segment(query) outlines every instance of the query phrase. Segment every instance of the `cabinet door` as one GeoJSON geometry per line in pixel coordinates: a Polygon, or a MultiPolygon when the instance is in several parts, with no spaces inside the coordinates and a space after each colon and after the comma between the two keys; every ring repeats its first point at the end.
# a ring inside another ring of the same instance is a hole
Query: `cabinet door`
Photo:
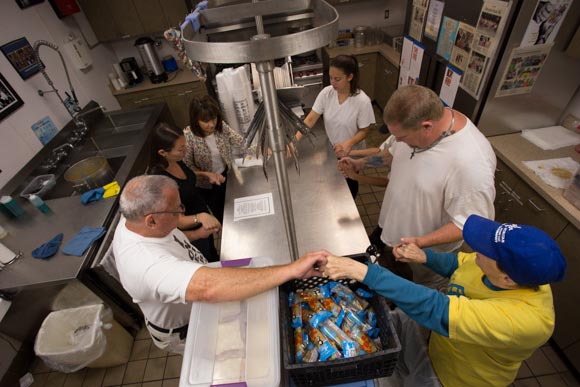
{"type": "Polygon", "coordinates": [[[159,0],[162,1],[163,7],[163,11],[165,18],[165,28],[175,27],[180,26],[185,19],[185,17],[188,11],[185,0],[159,0]]]}
{"type": "Polygon", "coordinates": [[[127,38],[138,35],[144,34],[145,32],[138,15],[137,10],[132,0],[108,0],[102,3],[108,3],[108,14],[103,12],[101,17],[105,18],[112,17],[120,34],[120,38],[127,38]]]}
{"type": "Polygon", "coordinates": [[[378,56],[376,72],[376,81],[374,93],[375,93],[375,99],[382,110],[397,87],[398,75],[398,71],[394,65],[392,64],[381,55],[377,54],[378,56]]]}
{"type": "Polygon", "coordinates": [[[108,5],[107,1],[97,0],[79,0],[80,5],[97,38],[102,42],[119,39],[121,35],[113,18],[105,15],[109,15],[108,5]]]}
{"type": "Polygon", "coordinates": [[[496,198],[495,202],[496,216],[496,220],[502,222],[527,224],[534,226],[543,230],[553,238],[559,235],[567,224],[567,220],[533,189],[502,162],[498,159],[498,165],[496,169],[496,198]]]}
{"type": "Polygon", "coordinates": [[[134,0],[134,5],[140,21],[145,33],[155,33],[162,32],[165,28],[165,22],[163,8],[158,0],[134,0]]]}
{"type": "Polygon", "coordinates": [[[166,97],[167,104],[177,126],[182,129],[189,125],[189,106],[191,101],[194,96],[207,94],[204,83],[202,82],[195,82],[185,85],[181,85],[175,88],[175,94],[166,97]]]}
{"type": "MultiPolygon", "coordinates": [[[[561,282],[552,284],[551,286],[554,294],[554,303],[556,315],[556,324],[553,338],[560,348],[564,350],[574,342],[580,340],[580,315],[578,312],[578,301],[577,297],[580,292],[580,250],[577,245],[580,240],[580,231],[571,224],[568,224],[564,231],[560,234],[556,240],[563,254],[566,258],[568,266],[565,279],[561,282]]],[[[580,370],[580,354],[577,348],[576,353],[576,368],[580,370]]]]}
{"type": "Polygon", "coordinates": [[[360,83],[360,87],[369,97],[372,101],[374,98],[374,92],[375,82],[376,68],[377,54],[375,53],[359,55],[356,56],[359,65],[360,83]]]}

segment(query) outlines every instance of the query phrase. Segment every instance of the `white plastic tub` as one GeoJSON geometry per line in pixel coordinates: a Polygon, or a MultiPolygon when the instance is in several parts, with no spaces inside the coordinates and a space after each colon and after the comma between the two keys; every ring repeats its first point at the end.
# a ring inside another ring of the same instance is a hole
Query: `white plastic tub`
{"type": "MultiPolygon", "coordinates": [[[[203,303],[193,303],[180,378],[180,387],[206,387],[214,385],[244,382],[250,387],[277,387],[280,383],[280,359],[278,313],[278,289],[276,288],[243,301],[213,304],[203,303]]],[[[258,267],[269,266],[274,263],[270,257],[252,258],[249,267],[258,267]]],[[[219,267],[221,262],[207,265],[211,267],[219,267]]]]}

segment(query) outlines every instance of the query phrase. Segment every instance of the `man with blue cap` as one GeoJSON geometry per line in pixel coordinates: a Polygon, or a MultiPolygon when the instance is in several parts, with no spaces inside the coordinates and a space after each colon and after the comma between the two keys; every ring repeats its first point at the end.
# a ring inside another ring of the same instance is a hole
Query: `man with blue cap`
{"type": "MultiPolygon", "coordinates": [[[[564,280],[567,264],[556,242],[541,230],[530,226],[499,223],[471,214],[464,225],[463,236],[466,243],[474,249],[475,253],[437,253],[428,249],[422,250],[413,244],[399,246],[394,252],[397,260],[414,264],[423,264],[439,274],[450,278],[447,295],[410,282],[377,265],[365,265],[347,258],[330,256],[322,268],[324,275],[333,279],[352,278],[362,282],[380,294],[390,299],[409,317],[432,331],[429,340],[428,356],[439,382],[445,386],[507,386],[513,382],[522,362],[551,337],[555,321],[552,294],[549,283],[564,280]]],[[[418,348],[414,355],[422,352],[418,348]]]]}

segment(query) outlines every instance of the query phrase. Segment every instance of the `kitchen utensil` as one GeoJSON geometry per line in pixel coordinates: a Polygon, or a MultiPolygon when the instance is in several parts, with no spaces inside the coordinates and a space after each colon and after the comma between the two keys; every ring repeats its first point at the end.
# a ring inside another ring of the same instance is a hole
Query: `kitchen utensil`
{"type": "Polygon", "coordinates": [[[137,62],[134,57],[130,57],[122,60],[119,64],[127,80],[127,84],[131,86],[139,83],[143,81],[143,76],[138,66],[137,62]]]}
{"type": "Polygon", "coordinates": [[[168,78],[166,73],[158,57],[153,39],[147,37],[143,37],[136,40],[135,44],[143,61],[149,77],[152,83],[157,83],[166,82],[168,78]]]}
{"type": "Polygon", "coordinates": [[[78,191],[83,192],[100,187],[111,182],[114,178],[114,174],[106,158],[99,156],[93,156],[80,161],[67,169],[64,175],[65,180],[73,184],[73,187],[78,191]]]}
{"type": "Polygon", "coordinates": [[[356,26],[353,31],[354,31],[354,47],[358,48],[363,47],[364,47],[368,28],[365,26],[356,26]]]}
{"type": "Polygon", "coordinates": [[[35,177],[24,189],[19,196],[24,198],[28,198],[32,194],[36,195],[41,198],[46,193],[54,187],[56,183],[56,179],[54,174],[48,174],[46,175],[40,175],[35,177]]]}

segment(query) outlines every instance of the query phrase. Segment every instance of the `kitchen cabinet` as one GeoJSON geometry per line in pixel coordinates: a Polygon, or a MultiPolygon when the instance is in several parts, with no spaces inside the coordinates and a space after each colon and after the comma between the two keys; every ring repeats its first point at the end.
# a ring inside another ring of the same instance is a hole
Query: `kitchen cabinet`
{"type": "Polygon", "coordinates": [[[171,116],[174,122],[179,128],[183,128],[189,124],[189,104],[194,96],[207,94],[204,82],[198,81],[193,82],[184,83],[173,85],[169,85],[131,92],[125,92],[121,94],[114,94],[122,108],[124,108],[155,104],[156,103],[163,102],[167,104],[171,116]]]}
{"type": "Polygon", "coordinates": [[[533,189],[512,171],[505,163],[498,159],[497,163],[495,183],[496,185],[496,198],[494,203],[496,212],[496,220],[499,222],[527,224],[540,228],[553,238],[556,238],[564,229],[568,221],[543,198],[533,189]]]}
{"type": "MultiPolygon", "coordinates": [[[[565,280],[551,285],[554,296],[554,303],[556,314],[556,327],[553,335],[553,339],[562,350],[566,351],[566,349],[576,342],[580,341],[580,316],[578,313],[578,301],[575,295],[577,295],[580,282],[580,255],[578,247],[578,241],[580,241],[580,231],[571,224],[568,224],[564,231],[560,234],[556,240],[563,254],[566,258],[568,266],[565,280]]],[[[576,369],[580,370],[580,344],[577,344],[576,355],[575,361],[571,360],[575,365],[576,369]]]]}
{"type": "Polygon", "coordinates": [[[150,34],[159,34],[171,26],[178,26],[184,19],[188,9],[184,0],[78,0],[99,41],[110,41],[150,34]]]}
{"type": "Polygon", "coordinates": [[[360,87],[369,97],[372,101],[374,99],[375,83],[375,78],[377,63],[377,53],[369,53],[365,54],[356,55],[359,67],[359,73],[360,87]]]}
{"type": "Polygon", "coordinates": [[[376,80],[374,92],[374,98],[378,105],[383,109],[393,93],[397,89],[398,79],[398,71],[396,67],[381,55],[378,55],[376,70],[376,80]]]}

